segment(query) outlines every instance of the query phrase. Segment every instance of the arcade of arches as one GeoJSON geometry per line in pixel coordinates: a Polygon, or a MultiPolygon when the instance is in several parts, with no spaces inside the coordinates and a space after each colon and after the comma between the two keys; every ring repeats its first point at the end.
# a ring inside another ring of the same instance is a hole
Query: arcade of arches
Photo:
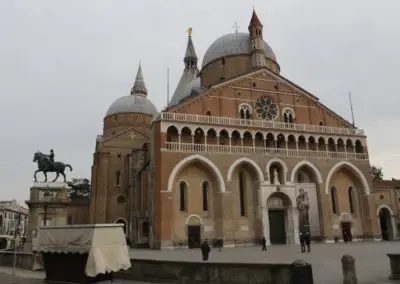
{"type": "MultiPolygon", "coordinates": [[[[248,158],[242,158],[224,165],[219,161],[212,161],[204,156],[197,155],[192,159],[188,159],[170,173],[171,189],[168,193],[169,218],[164,226],[167,238],[171,239],[173,245],[178,243],[192,247],[198,247],[203,239],[224,239],[225,245],[235,240],[258,240],[265,236],[268,244],[298,243],[298,233],[308,231],[314,238],[329,241],[346,238],[350,240],[363,238],[367,230],[375,230],[368,234],[375,236],[379,235],[378,229],[366,226],[365,215],[370,208],[365,192],[365,178],[355,166],[347,162],[321,170],[315,165],[306,161],[301,161],[288,166],[285,161],[275,158],[271,159],[265,163],[265,171],[259,164],[248,158]]],[[[389,221],[381,221],[382,231],[393,227],[389,221]]],[[[393,233],[383,238],[394,239],[393,233]]],[[[382,213],[382,220],[386,215],[382,213]]]]}

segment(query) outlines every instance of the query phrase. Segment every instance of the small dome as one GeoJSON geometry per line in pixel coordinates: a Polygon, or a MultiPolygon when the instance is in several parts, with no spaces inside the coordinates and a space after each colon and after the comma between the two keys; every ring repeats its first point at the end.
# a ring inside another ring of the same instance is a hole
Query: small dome
{"type": "Polygon", "coordinates": [[[140,95],[130,95],[121,97],[112,103],[107,112],[105,116],[122,113],[137,113],[149,115],[154,116],[158,114],[158,112],[156,108],[152,102],[144,96],[140,95]]]}
{"type": "MultiPolygon", "coordinates": [[[[210,46],[206,52],[202,63],[202,67],[206,66],[210,62],[220,58],[232,55],[246,54],[250,54],[251,52],[250,37],[248,33],[230,33],[222,36],[215,40],[210,46]]],[[[276,61],[275,55],[271,47],[264,41],[264,49],[266,57],[276,61]]]]}

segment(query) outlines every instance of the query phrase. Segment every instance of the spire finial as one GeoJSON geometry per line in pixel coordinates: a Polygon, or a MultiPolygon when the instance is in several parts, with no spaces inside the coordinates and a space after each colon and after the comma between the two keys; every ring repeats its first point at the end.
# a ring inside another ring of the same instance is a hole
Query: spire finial
{"type": "Polygon", "coordinates": [[[250,25],[260,25],[262,28],[262,25],[259,19],[255,10],[254,6],[253,5],[253,10],[250,22],[250,25]]]}
{"type": "Polygon", "coordinates": [[[187,31],[189,37],[193,36],[192,35],[192,27],[189,27],[189,29],[187,31]]]}
{"type": "Polygon", "coordinates": [[[146,96],[147,94],[147,90],[145,85],[143,76],[142,72],[141,63],[141,59],[139,62],[139,65],[136,77],[134,84],[131,90],[131,95],[141,95],[146,96]]]}
{"type": "Polygon", "coordinates": [[[231,27],[235,29],[236,35],[238,32],[238,28],[239,30],[240,26],[239,27],[236,21],[235,21],[233,26],[231,27]]]}
{"type": "Polygon", "coordinates": [[[197,67],[197,62],[198,58],[196,53],[195,50],[192,38],[192,28],[190,27],[187,31],[188,35],[188,39],[187,46],[184,59],[185,67],[186,68],[197,67]]]}

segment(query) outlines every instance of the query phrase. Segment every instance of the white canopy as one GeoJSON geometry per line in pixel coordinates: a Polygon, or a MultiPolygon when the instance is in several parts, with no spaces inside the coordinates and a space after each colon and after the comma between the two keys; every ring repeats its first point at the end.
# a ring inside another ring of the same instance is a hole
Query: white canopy
{"type": "Polygon", "coordinates": [[[39,228],[37,238],[37,242],[34,249],[39,252],[52,253],[77,253],[81,254],[88,253],[88,257],[85,270],[85,274],[91,278],[101,273],[115,272],[129,269],[131,266],[128,248],[123,230],[123,224],[91,224],[87,225],[44,226],[39,228]]]}

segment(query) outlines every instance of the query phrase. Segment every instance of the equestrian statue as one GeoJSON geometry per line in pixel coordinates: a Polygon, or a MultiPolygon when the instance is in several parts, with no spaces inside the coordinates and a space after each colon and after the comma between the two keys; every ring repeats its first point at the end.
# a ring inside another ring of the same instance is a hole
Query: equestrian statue
{"type": "Polygon", "coordinates": [[[43,172],[45,178],[44,182],[47,182],[47,172],[55,172],[56,176],[54,180],[51,182],[55,182],[58,178],[60,174],[64,177],[64,182],[66,182],[65,168],[69,168],[70,171],[72,171],[72,167],[68,164],[64,164],[63,162],[55,161],[54,160],[55,155],[53,149],[51,149],[49,155],[41,153],[42,152],[38,151],[34,153],[33,162],[37,162],[38,166],[38,171],[37,169],[34,173],[34,181],[37,182],[37,178],[36,176],[38,172],[43,172]]]}

